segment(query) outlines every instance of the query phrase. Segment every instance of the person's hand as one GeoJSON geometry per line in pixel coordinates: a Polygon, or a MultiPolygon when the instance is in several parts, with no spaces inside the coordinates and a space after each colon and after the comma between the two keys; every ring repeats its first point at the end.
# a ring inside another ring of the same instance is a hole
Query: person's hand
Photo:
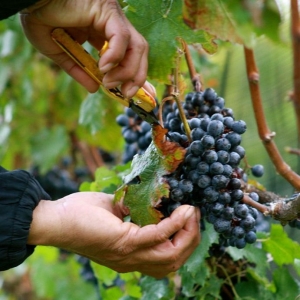
{"type": "Polygon", "coordinates": [[[183,205],[175,210],[170,217],[163,220],[158,224],[140,227],[130,222],[124,222],[123,218],[127,213],[126,209],[120,204],[113,205],[113,196],[102,193],[86,192],[79,192],[55,201],[41,201],[34,211],[28,240],[28,244],[54,246],[65,249],[89,258],[93,261],[119,272],[126,272],[137,271],[157,278],[161,278],[181,267],[200,242],[200,235],[199,224],[200,214],[199,209],[192,206],[183,205]]]}
{"type": "MultiPolygon", "coordinates": [[[[51,33],[53,29],[58,27],[66,29],[79,43],[83,43],[87,41],[100,51],[105,41],[109,41],[109,47],[101,57],[99,64],[100,71],[105,74],[103,83],[106,88],[113,88],[117,86],[121,86],[122,93],[129,98],[136,94],[137,90],[144,85],[147,76],[148,60],[148,45],[144,38],[137,32],[124,15],[119,5],[117,0],[92,0],[88,1],[76,0],[41,0],[21,13],[21,20],[24,31],[27,37],[33,46],[56,63],[77,81],[83,85],[89,92],[96,92],[100,86],[92,79],[79,67],[75,64],[71,58],[54,43],[51,37],[51,33]]],[[[155,95],[155,89],[148,82],[144,87],[153,95],[155,95]]]]}

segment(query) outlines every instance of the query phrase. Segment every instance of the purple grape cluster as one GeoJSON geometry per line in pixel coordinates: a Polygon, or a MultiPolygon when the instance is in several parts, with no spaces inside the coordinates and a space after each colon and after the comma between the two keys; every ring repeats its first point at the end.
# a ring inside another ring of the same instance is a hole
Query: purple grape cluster
{"type": "Polygon", "coordinates": [[[119,115],[116,120],[117,124],[122,127],[122,134],[125,141],[125,150],[123,156],[123,163],[126,163],[132,160],[133,156],[137,154],[141,154],[147,149],[150,144],[152,140],[151,131],[151,125],[143,120],[130,108],[126,108],[124,114],[119,115]]]}
{"type": "MultiPolygon", "coordinates": [[[[245,154],[245,149],[241,146],[242,136],[245,132],[247,127],[243,120],[235,120],[232,109],[225,107],[225,101],[211,87],[203,91],[188,93],[182,105],[190,130],[190,140],[187,135],[179,114],[179,110],[176,103],[171,101],[164,103],[163,110],[164,127],[168,129],[168,139],[179,144],[187,150],[184,160],[174,173],[164,177],[170,188],[169,197],[162,199],[161,210],[165,216],[169,216],[175,208],[183,204],[189,204],[200,207],[203,219],[212,224],[220,237],[220,245],[226,246],[230,245],[242,249],[248,243],[254,243],[256,239],[256,220],[259,214],[257,210],[243,203],[244,191],[247,180],[247,175],[239,165],[245,154]]],[[[260,164],[251,168],[252,175],[259,177],[263,175],[263,168],[260,164]]],[[[255,192],[248,195],[256,202],[259,197],[255,192]]]]}

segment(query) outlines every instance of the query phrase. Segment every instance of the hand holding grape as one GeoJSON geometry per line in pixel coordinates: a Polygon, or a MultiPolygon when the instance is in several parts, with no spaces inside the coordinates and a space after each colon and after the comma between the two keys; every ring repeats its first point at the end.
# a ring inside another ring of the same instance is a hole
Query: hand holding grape
{"type": "Polygon", "coordinates": [[[34,211],[29,237],[27,244],[55,246],[81,255],[119,272],[125,272],[138,271],[157,278],[163,277],[169,273],[175,271],[186,261],[200,241],[199,221],[200,217],[199,209],[188,205],[184,205],[174,211],[169,218],[162,220],[159,224],[140,227],[130,222],[124,222],[123,218],[126,214],[126,209],[120,204],[113,205],[113,196],[102,193],[86,192],[72,194],[56,201],[41,201],[34,211]]]}

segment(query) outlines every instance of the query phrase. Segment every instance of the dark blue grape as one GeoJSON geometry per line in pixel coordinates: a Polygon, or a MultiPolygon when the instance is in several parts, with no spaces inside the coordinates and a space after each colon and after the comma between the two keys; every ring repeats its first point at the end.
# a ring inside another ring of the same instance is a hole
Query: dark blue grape
{"type": "Polygon", "coordinates": [[[234,190],[232,190],[231,193],[231,199],[234,201],[239,201],[243,199],[244,194],[242,190],[238,189],[234,190]]]}
{"type": "Polygon", "coordinates": [[[200,175],[198,179],[197,184],[199,187],[204,189],[205,188],[209,186],[210,186],[211,182],[211,177],[207,175],[200,175]]]}
{"type": "Polygon", "coordinates": [[[231,226],[231,222],[227,220],[221,219],[223,218],[218,218],[214,223],[214,228],[216,232],[221,233],[225,232],[229,230],[230,230],[231,226]]]}
{"type": "Polygon", "coordinates": [[[229,204],[231,201],[231,195],[227,192],[223,192],[219,194],[219,196],[218,201],[223,204],[229,204]]]}
{"type": "Polygon", "coordinates": [[[238,145],[234,147],[230,150],[233,152],[235,152],[239,154],[241,159],[244,158],[245,154],[246,153],[244,148],[242,146],[238,145]]]}
{"type": "Polygon", "coordinates": [[[191,180],[194,184],[198,184],[197,183],[199,179],[199,173],[195,170],[191,170],[188,174],[188,176],[187,176],[189,180],[191,180]]]}
{"type": "Polygon", "coordinates": [[[213,175],[212,181],[212,185],[216,190],[223,189],[226,187],[229,181],[229,178],[228,178],[223,175],[215,175],[214,177],[213,175]]]}
{"type": "Polygon", "coordinates": [[[240,162],[241,158],[239,154],[235,152],[230,152],[229,155],[229,160],[228,164],[234,167],[238,166],[240,162]]]}
{"type": "Polygon", "coordinates": [[[125,109],[125,113],[128,117],[133,118],[135,118],[137,115],[131,108],[127,107],[125,109]]]}
{"type": "Polygon", "coordinates": [[[255,224],[255,219],[249,214],[247,217],[241,220],[240,225],[242,227],[247,231],[248,231],[254,228],[255,224]]]}
{"type": "Polygon", "coordinates": [[[205,101],[212,103],[216,100],[217,96],[216,91],[215,93],[214,89],[210,88],[209,88],[205,89],[205,90],[203,94],[203,97],[205,101]]]}
{"type": "Polygon", "coordinates": [[[197,107],[197,106],[199,107],[203,105],[204,104],[204,100],[202,94],[204,93],[200,92],[195,92],[192,97],[191,102],[193,105],[197,107]]]}
{"type": "Polygon", "coordinates": [[[192,154],[188,154],[185,158],[184,162],[188,167],[189,165],[192,169],[196,169],[197,167],[197,166],[201,160],[201,157],[200,156],[196,156],[192,154]]]}
{"type": "Polygon", "coordinates": [[[232,236],[238,239],[240,239],[244,237],[245,235],[245,231],[242,227],[238,226],[237,226],[233,228],[232,231],[232,236]]]}
{"type": "Polygon", "coordinates": [[[196,93],[194,92],[190,92],[186,94],[185,97],[185,102],[189,102],[192,101],[192,100],[196,93]]]}
{"type": "Polygon", "coordinates": [[[240,179],[236,178],[231,178],[233,179],[230,179],[228,186],[230,189],[240,189],[241,187],[241,183],[240,179]]]}
{"type": "Polygon", "coordinates": [[[220,97],[217,97],[214,102],[214,105],[218,106],[220,109],[223,109],[225,104],[225,102],[224,98],[220,97]]]}
{"type": "Polygon", "coordinates": [[[219,150],[217,153],[218,157],[218,162],[222,163],[223,165],[228,163],[229,161],[229,153],[227,151],[223,150],[219,150]]]}
{"type": "Polygon", "coordinates": [[[243,204],[239,204],[234,208],[235,214],[235,215],[241,218],[246,218],[248,216],[249,210],[247,206],[248,205],[243,204]]]}
{"type": "Polygon", "coordinates": [[[231,147],[231,145],[230,141],[226,138],[219,138],[215,143],[215,147],[217,151],[223,150],[225,151],[229,151],[231,147]]]}
{"type": "Polygon", "coordinates": [[[209,169],[209,173],[212,175],[219,175],[223,174],[224,170],[224,167],[222,163],[218,162],[215,162],[211,164],[209,169]]]}
{"type": "Polygon", "coordinates": [[[203,118],[201,119],[201,123],[200,125],[201,129],[204,129],[202,130],[207,131],[207,128],[210,122],[210,118],[203,118]]]}
{"type": "Polygon", "coordinates": [[[144,133],[151,131],[152,127],[151,126],[148,122],[144,121],[140,124],[141,130],[141,132],[144,133]]]}
{"type": "Polygon", "coordinates": [[[230,132],[226,135],[226,139],[228,139],[231,145],[231,147],[233,147],[239,145],[241,142],[241,137],[238,133],[234,132],[230,132]]]}
{"type": "Polygon", "coordinates": [[[208,186],[208,187],[204,189],[204,195],[205,199],[209,202],[214,202],[218,200],[219,194],[212,186],[208,186]]]}
{"type": "Polygon", "coordinates": [[[171,192],[171,197],[173,201],[179,201],[183,200],[184,196],[183,191],[179,188],[174,188],[176,189],[172,189],[171,192]]]}
{"type": "Polygon", "coordinates": [[[201,143],[204,149],[209,149],[214,146],[215,142],[215,140],[213,136],[209,135],[204,135],[201,140],[201,143]]]}
{"type": "Polygon", "coordinates": [[[197,140],[201,140],[202,137],[206,134],[204,130],[200,128],[194,128],[191,132],[191,137],[193,141],[197,140]]]}
{"type": "Polygon", "coordinates": [[[218,113],[216,113],[212,115],[211,118],[211,122],[213,120],[217,120],[223,122],[224,118],[222,114],[218,113]]]}
{"type": "MultiPolygon", "coordinates": [[[[232,219],[234,216],[234,208],[229,206],[227,207],[225,207],[222,212],[222,217],[226,220],[232,220],[232,219]]],[[[228,204],[230,201],[229,199],[229,201],[228,204]]]]}
{"type": "Polygon", "coordinates": [[[252,175],[256,177],[262,177],[264,173],[264,169],[263,165],[257,164],[258,165],[254,165],[251,169],[252,175]]]}
{"type": "Polygon", "coordinates": [[[190,148],[191,153],[196,156],[200,156],[202,154],[204,150],[201,142],[197,140],[191,143],[189,148],[190,148]]]}
{"type": "Polygon", "coordinates": [[[124,140],[129,144],[137,142],[138,138],[138,132],[131,129],[128,129],[124,131],[123,136],[124,140]]]}
{"type": "Polygon", "coordinates": [[[169,122],[169,126],[172,132],[173,131],[180,131],[181,129],[181,121],[180,119],[175,117],[176,118],[171,119],[169,122]]]}
{"type": "Polygon", "coordinates": [[[179,184],[178,180],[177,180],[174,178],[170,178],[169,180],[168,178],[168,183],[171,189],[173,189],[177,188],[179,184]]]}
{"type": "Polygon", "coordinates": [[[233,122],[234,124],[234,119],[231,117],[225,117],[223,121],[223,124],[229,129],[231,129],[233,122]]]}
{"type": "Polygon", "coordinates": [[[179,187],[183,192],[184,193],[191,193],[193,190],[193,185],[192,181],[186,179],[182,179],[179,183],[179,187]]]}
{"type": "Polygon", "coordinates": [[[245,237],[245,241],[250,244],[255,243],[257,239],[256,233],[252,231],[248,231],[250,232],[246,233],[245,237]]]}
{"type": "Polygon", "coordinates": [[[189,126],[191,130],[195,128],[200,128],[201,120],[197,118],[193,118],[188,122],[189,124],[189,126]]]}
{"type": "Polygon", "coordinates": [[[223,133],[224,129],[224,126],[222,122],[217,120],[213,120],[208,124],[207,129],[208,134],[214,137],[218,137],[219,136],[223,133]]]}
{"type": "Polygon", "coordinates": [[[116,121],[118,125],[123,127],[127,126],[128,128],[129,124],[129,117],[125,114],[121,114],[117,116],[116,121]]]}
{"type": "Polygon", "coordinates": [[[223,175],[229,177],[232,175],[233,171],[233,169],[230,165],[226,164],[224,166],[223,164],[224,172],[223,170],[223,175]]]}
{"type": "Polygon", "coordinates": [[[209,164],[213,164],[212,163],[217,161],[218,157],[216,152],[213,150],[207,150],[203,153],[202,158],[203,160],[209,164]]]}
{"type": "Polygon", "coordinates": [[[224,209],[224,205],[220,203],[216,202],[216,204],[215,202],[211,210],[214,215],[219,216],[220,216],[222,212],[224,209]]]}
{"type": "Polygon", "coordinates": [[[205,163],[207,162],[202,161],[198,163],[197,166],[197,170],[199,174],[208,174],[209,172],[210,167],[209,164],[205,163]]]}
{"type": "Polygon", "coordinates": [[[239,134],[243,134],[246,130],[247,128],[246,123],[242,120],[238,120],[240,121],[234,121],[231,128],[233,131],[239,134]]]}
{"type": "Polygon", "coordinates": [[[246,242],[244,238],[242,239],[237,239],[235,242],[235,247],[239,249],[243,249],[246,245],[246,242]]]}

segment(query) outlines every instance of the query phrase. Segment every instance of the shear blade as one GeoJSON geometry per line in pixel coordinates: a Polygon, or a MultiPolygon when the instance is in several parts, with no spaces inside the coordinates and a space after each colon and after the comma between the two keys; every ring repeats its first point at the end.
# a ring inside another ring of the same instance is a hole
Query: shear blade
{"type": "Polygon", "coordinates": [[[160,124],[156,116],[153,111],[149,112],[146,111],[142,108],[132,103],[130,106],[131,109],[140,117],[145,121],[152,125],[155,124],[161,125],[160,124]]]}

